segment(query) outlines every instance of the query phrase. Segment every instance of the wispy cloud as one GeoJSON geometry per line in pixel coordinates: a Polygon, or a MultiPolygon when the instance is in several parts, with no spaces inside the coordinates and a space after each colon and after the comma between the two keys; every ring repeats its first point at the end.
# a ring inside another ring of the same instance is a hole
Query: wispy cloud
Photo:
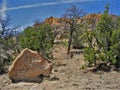
{"type": "MultiPolygon", "coordinates": [[[[79,2],[83,2],[96,1],[94,0],[61,0],[63,1],[55,2],[49,2],[36,4],[29,5],[17,6],[18,7],[5,8],[3,10],[3,7],[0,11],[3,12],[13,10],[21,9],[30,8],[43,6],[47,6],[54,5],[63,4],[72,3],[79,2]]],[[[5,1],[6,0],[4,0],[4,1],[5,1]]]]}
{"type": "Polygon", "coordinates": [[[3,0],[1,7],[1,11],[0,9],[1,13],[0,11],[2,17],[4,17],[2,18],[6,17],[6,13],[5,12],[7,9],[6,0],[3,0]]]}

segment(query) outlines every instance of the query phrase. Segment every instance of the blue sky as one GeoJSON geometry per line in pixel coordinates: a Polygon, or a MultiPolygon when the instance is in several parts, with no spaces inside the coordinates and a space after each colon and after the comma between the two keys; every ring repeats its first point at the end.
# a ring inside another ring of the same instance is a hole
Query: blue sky
{"type": "Polygon", "coordinates": [[[118,15],[120,15],[120,0],[0,0],[0,13],[2,16],[9,15],[13,23],[17,25],[24,26],[28,25],[32,25],[34,20],[37,18],[44,20],[44,19],[49,17],[52,16],[57,17],[61,17],[64,13],[66,8],[68,8],[72,5],[75,5],[81,9],[83,9],[85,12],[90,13],[96,13],[101,12],[101,14],[104,10],[104,6],[108,3],[110,4],[110,13],[118,15]]]}

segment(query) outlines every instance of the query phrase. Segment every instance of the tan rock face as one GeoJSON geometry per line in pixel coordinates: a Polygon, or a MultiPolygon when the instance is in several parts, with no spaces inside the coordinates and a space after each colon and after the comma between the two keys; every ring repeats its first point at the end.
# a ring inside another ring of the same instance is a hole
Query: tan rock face
{"type": "Polygon", "coordinates": [[[10,66],[8,74],[9,74],[9,78],[15,81],[22,81],[20,80],[25,81],[41,81],[41,76],[50,76],[51,71],[52,69],[52,65],[50,61],[49,61],[44,57],[37,52],[30,50],[26,48],[26,49],[23,50],[17,57],[11,66],[10,66]]]}
{"type": "Polygon", "coordinates": [[[50,17],[45,19],[44,23],[49,23],[51,25],[56,25],[60,24],[60,18],[50,17]]]}

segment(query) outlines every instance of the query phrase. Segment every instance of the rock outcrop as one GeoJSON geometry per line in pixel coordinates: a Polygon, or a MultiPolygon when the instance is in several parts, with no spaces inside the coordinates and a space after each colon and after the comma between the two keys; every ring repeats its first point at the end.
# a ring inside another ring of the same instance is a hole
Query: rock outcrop
{"type": "Polygon", "coordinates": [[[59,25],[60,23],[60,18],[56,18],[51,16],[51,17],[45,19],[44,23],[47,23],[51,25],[59,25]]]}
{"type": "Polygon", "coordinates": [[[35,51],[30,50],[26,48],[26,49],[23,50],[17,57],[11,66],[10,66],[8,74],[9,74],[9,78],[13,80],[14,81],[32,81],[39,82],[41,81],[43,76],[50,76],[51,71],[52,69],[52,65],[50,61],[49,61],[44,57],[37,52],[35,51]]]}
{"type": "MultiPolygon", "coordinates": [[[[46,23],[47,23],[51,25],[61,25],[62,21],[64,21],[68,23],[70,22],[70,20],[66,18],[57,18],[52,16],[50,17],[45,19],[43,23],[43,24],[46,23]]],[[[100,13],[96,14],[88,14],[84,16],[83,17],[78,19],[77,23],[82,23],[86,21],[91,21],[96,20],[94,21],[98,22],[102,14],[100,13]]],[[[117,18],[116,17],[115,15],[109,15],[112,16],[113,18],[117,18]]],[[[36,24],[36,26],[37,26],[37,25],[36,24]]]]}

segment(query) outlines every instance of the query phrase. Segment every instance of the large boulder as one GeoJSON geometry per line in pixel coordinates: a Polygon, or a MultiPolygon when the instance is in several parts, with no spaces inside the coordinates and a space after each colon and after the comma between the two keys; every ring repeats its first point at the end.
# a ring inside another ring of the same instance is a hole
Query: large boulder
{"type": "Polygon", "coordinates": [[[52,69],[52,65],[50,61],[49,61],[44,57],[37,52],[35,51],[30,50],[26,48],[26,49],[23,50],[17,57],[13,63],[9,68],[9,73],[8,71],[9,77],[9,78],[15,81],[41,81],[41,77],[46,76],[50,76],[50,74],[52,69]]]}

